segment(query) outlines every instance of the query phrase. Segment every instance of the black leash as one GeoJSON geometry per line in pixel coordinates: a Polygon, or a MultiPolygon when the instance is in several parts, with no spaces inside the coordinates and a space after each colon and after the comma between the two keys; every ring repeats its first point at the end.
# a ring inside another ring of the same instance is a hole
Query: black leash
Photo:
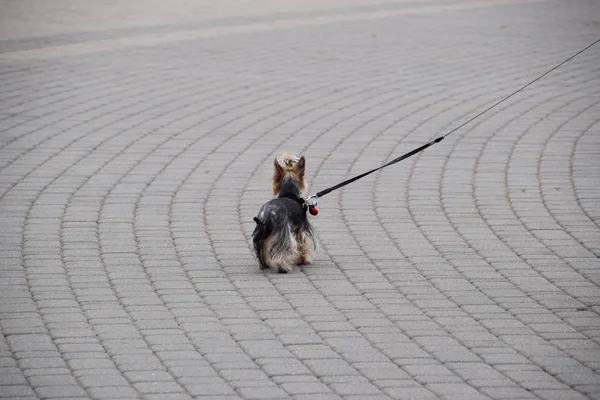
{"type": "Polygon", "coordinates": [[[442,136],[422,146],[402,155],[395,159],[379,167],[366,172],[347,180],[340,183],[317,193],[310,197],[321,197],[331,192],[349,184],[366,176],[379,170],[408,158],[443,140],[445,136],[442,136]]]}
{"type": "Polygon", "coordinates": [[[531,85],[560,67],[598,43],[600,42],[600,38],[573,55],[536,78],[495,103],[447,133],[411,151],[406,153],[379,167],[366,172],[344,181],[310,196],[304,202],[309,208],[313,203],[313,208],[316,199],[347,185],[384,168],[399,162],[423,151],[429,147],[441,141],[445,138],[458,130],[502,103],[531,85]]]}

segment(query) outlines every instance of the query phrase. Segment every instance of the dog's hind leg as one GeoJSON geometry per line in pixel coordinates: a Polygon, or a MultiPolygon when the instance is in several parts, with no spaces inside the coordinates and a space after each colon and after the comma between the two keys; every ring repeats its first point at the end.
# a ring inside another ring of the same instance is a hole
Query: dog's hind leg
{"type": "Polygon", "coordinates": [[[309,235],[303,230],[301,230],[293,234],[298,244],[298,257],[296,261],[297,265],[306,265],[312,263],[312,250],[315,246],[314,243],[313,238],[309,235]]]}
{"type": "Polygon", "coordinates": [[[295,264],[298,257],[297,245],[294,239],[292,242],[293,244],[287,251],[279,253],[272,261],[276,266],[279,273],[287,273],[292,272],[293,266],[295,264]]]}
{"type": "Polygon", "coordinates": [[[289,225],[286,224],[278,233],[277,241],[279,245],[273,253],[270,261],[275,265],[278,272],[281,273],[288,273],[292,271],[293,267],[297,262],[299,255],[298,250],[299,246],[294,234],[292,232],[289,225]]]}

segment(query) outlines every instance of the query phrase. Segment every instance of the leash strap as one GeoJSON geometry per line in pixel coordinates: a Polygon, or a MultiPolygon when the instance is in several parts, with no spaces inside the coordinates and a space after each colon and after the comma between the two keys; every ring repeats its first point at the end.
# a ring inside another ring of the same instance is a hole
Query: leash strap
{"type": "Polygon", "coordinates": [[[321,191],[309,197],[305,200],[305,206],[309,204],[312,200],[323,196],[333,191],[345,186],[386,167],[394,164],[412,156],[439,142],[448,136],[497,106],[544,77],[555,70],[590,48],[600,42],[600,38],[571,56],[528,83],[490,106],[476,115],[444,135],[437,138],[411,151],[400,156],[384,165],[366,172],[344,181],[336,185],[321,191]]]}
{"type": "Polygon", "coordinates": [[[356,181],[364,177],[384,168],[399,162],[421,152],[427,148],[439,142],[445,138],[443,136],[435,139],[411,151],[404,154],[385,164],[384,165],[366,172],[321,191],[316,194],[316,197],[321,197],[331,192],[356,181]]]}

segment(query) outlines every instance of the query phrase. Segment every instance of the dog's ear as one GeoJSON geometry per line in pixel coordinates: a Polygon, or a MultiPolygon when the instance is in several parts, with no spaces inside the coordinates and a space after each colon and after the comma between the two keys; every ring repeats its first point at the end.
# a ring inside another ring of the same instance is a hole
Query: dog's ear
{"type": "Polygon", "coordinates": [[[275,171],[274,180],[276,176],[277,177],[279,178],[283,177],[284,173],[283,166],[282,168],[277,159],[274,159],[274,163],[275,171]]]}
{"type": "Polygon", "coordinates": [[[282,180],[284,175],[284,171],[282,167],[280,165],[277,159],[275,159],[274,162],[275,171],[273,176],[272,185],[272,190],[274,195],[277,196],[279,192],[280,188],[281,180],[282,180]]]}
{"type": "Polygon", "coordinates": [[[305,172],[305,157],[303,156],[301,156],[294,168],[295,168],[296,172],[301,176],[303,176],[305,172]]]}

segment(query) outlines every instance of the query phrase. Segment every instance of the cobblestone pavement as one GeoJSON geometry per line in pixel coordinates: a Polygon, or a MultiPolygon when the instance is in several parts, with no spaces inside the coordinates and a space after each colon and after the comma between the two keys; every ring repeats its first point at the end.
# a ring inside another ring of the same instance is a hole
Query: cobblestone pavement
{"type": "Polygon", "coordinates": [[[259,271],[249,246],[254,214],[269,197],[273,158],[285,151],[306,155],[310,186],[317,191],[380,164],[447,131],[600,37],[600,1],[475,0],[362,2],[226,2],[219,13],[206,2],[166,1],[156,13],[140,3],[121,1],[124,11],[106,1],[50,2],[40,11],[33,0],[2,2],[2,36],[0,42],[0,398],[21,399],[443,399],[600,399],[600,44],[424,153],[323,197],[314,224],[320,245],[313,264],[287,275],[259,271]]]}

